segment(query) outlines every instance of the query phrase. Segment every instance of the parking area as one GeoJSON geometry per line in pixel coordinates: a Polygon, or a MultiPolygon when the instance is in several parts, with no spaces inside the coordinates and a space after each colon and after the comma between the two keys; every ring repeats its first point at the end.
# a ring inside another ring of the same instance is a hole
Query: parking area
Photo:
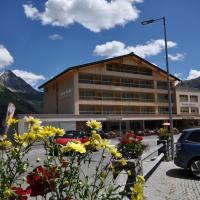
{"type": "Polygon", "coordinates": [[[145,184],[144,192],[146,200],[196,200],[200,199],[200,180],[199,180],[195,178],[187,171],[178,167],[172,162],[161,162],[161,163],[152,175],[147,181],[145,184]]]}

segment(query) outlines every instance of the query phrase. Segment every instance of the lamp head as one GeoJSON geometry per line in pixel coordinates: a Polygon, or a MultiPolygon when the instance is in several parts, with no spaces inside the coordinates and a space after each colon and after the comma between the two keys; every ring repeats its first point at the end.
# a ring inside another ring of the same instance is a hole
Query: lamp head
{"type": "Polygon", "coordinates": [[[156,20],[152,19],[150,20],[142,21],[141,24],[143,25],[147,25],[152,23],[156,20]]]}

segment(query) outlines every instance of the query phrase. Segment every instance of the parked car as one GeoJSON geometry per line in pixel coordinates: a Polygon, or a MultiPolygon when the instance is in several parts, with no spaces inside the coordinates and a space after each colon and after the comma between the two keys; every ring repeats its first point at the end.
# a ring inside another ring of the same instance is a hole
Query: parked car
{"type": "Polygon", "coordinates": [[[58,144],[65,145],[69,142],[72,141],[79,141],[83,143],[88,141],[88,137],[85,136],[84,132],[73,130],[69,130],[71,131],[66,131],[66,132],[63,136],[59,136],[54,138],[54,143],[58,144]]]}
{"type": "MultiPolygon", "coordinates": [[[[58,145],[66,145],[68,142],[73,141],[78,141],[82,143],[84,143],[88,141],[88,138],[84,132],[73,130],[69,130],[68,132],[67,130],[63,136],[58,136],[54,137],[53,142],[57,145],[54,145],[54,148],[51,152],[50,150],[50,155],[57,156],[58,154],[58,145]]],[[[70,152],[66,152],[65,155],[68,156],[70,155],[70,152]]]]}
{"type": "Polygon", "coordinates": [[[190,170],[195,177],[200,178],[200,128],[194,128],[192,129],[186,129],[182,131],[182,133],[179,138],[176,145],[176,151],[175,155],[174,162],[177,166],[190,170]]]}

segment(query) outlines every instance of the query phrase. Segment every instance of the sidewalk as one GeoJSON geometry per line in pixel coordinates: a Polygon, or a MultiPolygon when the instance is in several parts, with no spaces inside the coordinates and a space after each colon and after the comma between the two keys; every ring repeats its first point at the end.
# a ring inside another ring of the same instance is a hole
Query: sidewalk
{"type": "Polygon", "coordinates": [[[145,184],[144,193],[146,200],[196,200],[200,199],[200,180],[196,179],[187,171],[178,167],[172,162],[165,162],[163,161],[147,181],[145,184]]]}

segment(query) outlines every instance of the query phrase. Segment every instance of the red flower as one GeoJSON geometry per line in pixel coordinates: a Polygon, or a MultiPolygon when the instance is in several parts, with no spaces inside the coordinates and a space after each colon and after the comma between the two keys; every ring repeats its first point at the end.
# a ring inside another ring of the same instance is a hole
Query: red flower
{"type": "Polygon", "coordinates": [[[141,141],[142,139],[143,141],[143,137],[141,136],[137,136],[137,139],[141,141]]]}
{"type": "Polygon", "coordinates": [[[27,176],[27,182],[30,186],[27,187],[26,192],[30,194],[30,196],[36,196],[40,195],[43,196],[49,192],[54,191],[56,187],[55,178],[59,177],[59,173],[57,172],[57,168],[56,166],[52,166],[51,169],[47,170],[47,168],[40,166],[38,167],[37,167],[28,175],[27,176]]]}
{"type": "MultiPolygon", "coordinates": [[[[21,200],[27,200],[27,198],[26,193],[27,195],[26,190],[22,190],[24,189],[20,187],[15,187],[15,186],[11,188],[15,193],[16,194],[18,198],[16,199],[21,200]]],[[[11,197],[11,200],[15,200],[15,197],[11,197]]]]}

